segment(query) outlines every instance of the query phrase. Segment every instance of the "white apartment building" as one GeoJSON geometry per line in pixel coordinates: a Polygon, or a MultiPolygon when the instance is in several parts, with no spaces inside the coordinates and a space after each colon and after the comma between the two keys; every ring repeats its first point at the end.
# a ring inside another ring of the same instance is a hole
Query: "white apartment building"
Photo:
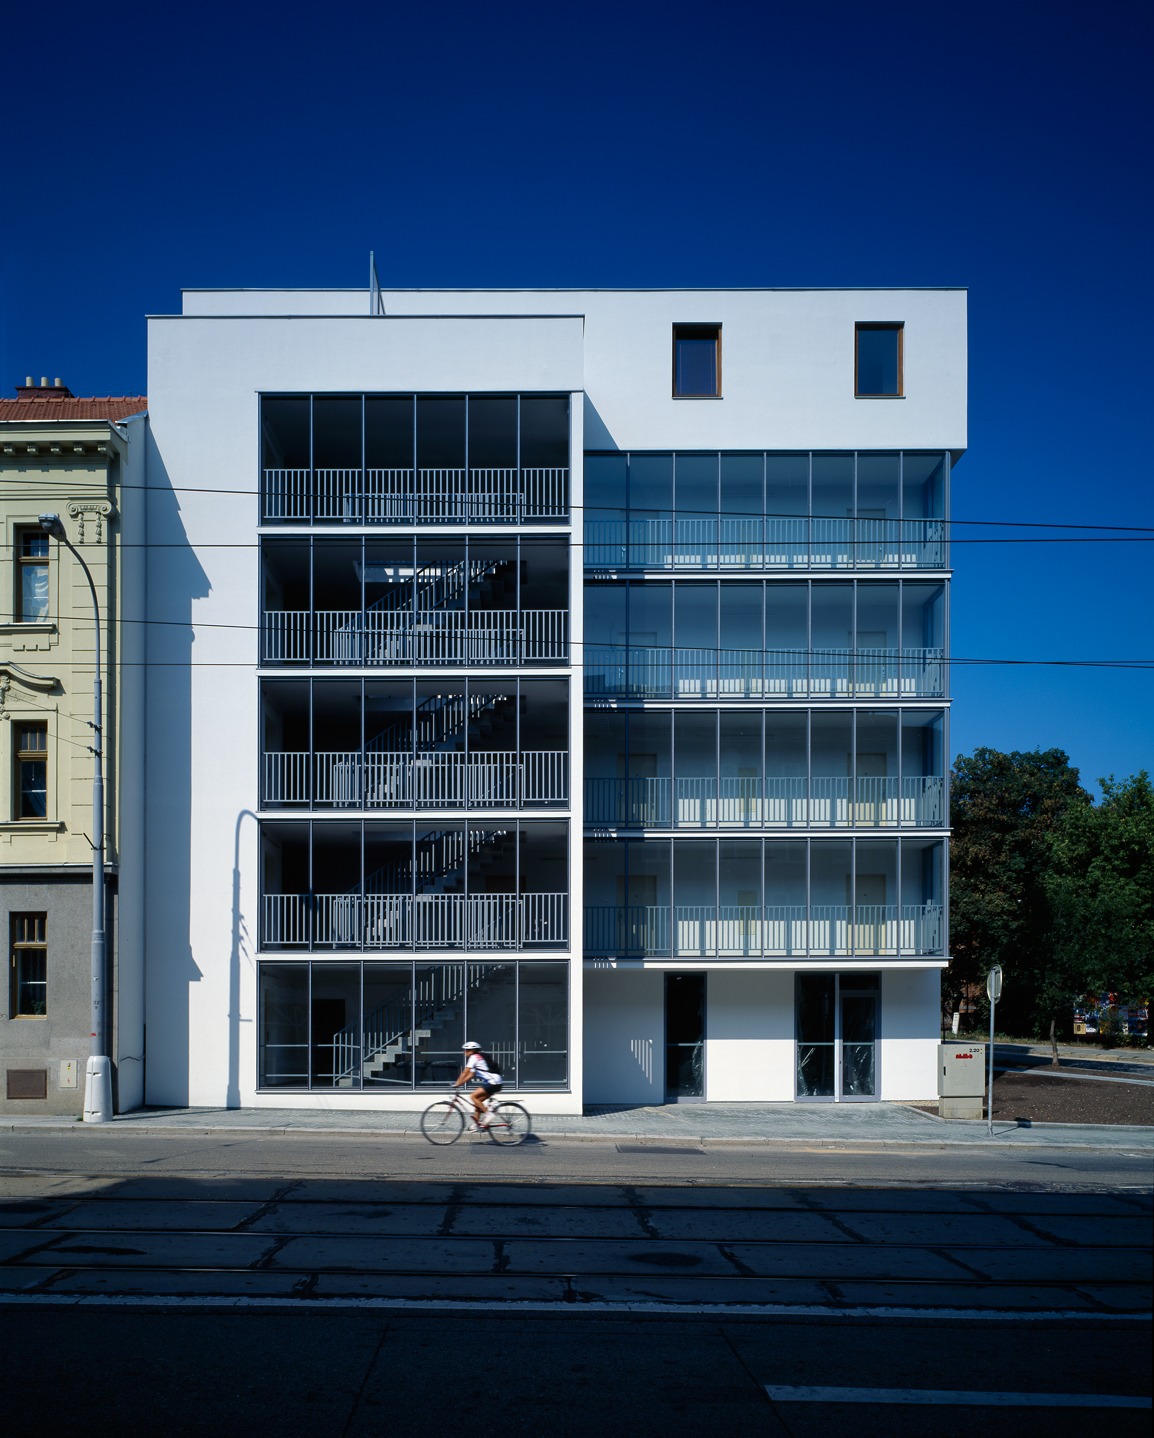
{"type": "Polygon", "coordinates": [[[145,806],[147,1103],[405,1109],[423,1106],[456,1075],[463,1039],[480,1041],[535,1112],[579,1112],[583,1103],[876,1100],[932,1097],[947,937],[948,511],[951,468],[966,446],[966,294],[960,290],[386,291],[185,291],[182,315],[150,318],[145,806]]]}

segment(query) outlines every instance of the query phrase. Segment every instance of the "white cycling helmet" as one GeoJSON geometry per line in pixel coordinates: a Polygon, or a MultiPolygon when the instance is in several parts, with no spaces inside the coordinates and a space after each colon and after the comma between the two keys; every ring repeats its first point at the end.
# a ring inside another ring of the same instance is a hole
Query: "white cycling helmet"
{"type": "Polygon", "coordinates": [[[473,1041],[466,1041],[463,1045],[463,1051],[481,1051],[481,1045],[473,1041]]]}

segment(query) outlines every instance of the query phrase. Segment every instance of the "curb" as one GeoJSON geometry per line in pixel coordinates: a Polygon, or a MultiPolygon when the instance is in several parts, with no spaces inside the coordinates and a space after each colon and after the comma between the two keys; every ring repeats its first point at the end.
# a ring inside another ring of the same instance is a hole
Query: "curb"
{"type": "MultiPolygon", "coordinates": [[[[1057,1135],[1034,1139],[1027,1137],[1008,1139],[1004,1134],[992,1137],[948,1137],[938,1130],[923,1137],[881,1138],[868,1136],[822,1137],[715,1136],[657,1135],[650,1133],[583,1133],[566,1130],[535,1130],[532,1137],[557,1143],[604,1144],[627,1143],[658,1150],[673,1147],[699,1152],[714,1148],[755,1147],[782,1149],[839,1149],[865,1147],[878,1149],[1033,1148],[1073,1148],[1106,1153],[1128,1148],[1154,1149],[1154,1131],[1146,1127],[1114,1125],[1108,1127],[1112,1140],[1075,1138],[1063,1140],[1057,1135]]],[[[401,1139],[424,1139],[418,1128],[372,1128],[170,1124],[149,1122],[132,1130],[137,1133],[184,1134],[200,1137],[232,1135],[283,1137],[317,1136],[326,1138],[401,1139]]],[[[59,1122],[0,1124],[0,1134],[91,1133],[94,1128],[74,1120],[59,1122]]],[[[129,1121],[116,1121],[100,1128],[103,1133],[126,1132],[129,1121]]],[[[1015,1128],[1009,1133],[1029,1133],[1015,1128]]]]}

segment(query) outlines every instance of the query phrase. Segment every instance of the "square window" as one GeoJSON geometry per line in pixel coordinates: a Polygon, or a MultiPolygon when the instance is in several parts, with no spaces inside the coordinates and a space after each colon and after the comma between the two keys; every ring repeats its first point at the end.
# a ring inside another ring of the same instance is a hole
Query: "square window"
{"type": "Polygon", "coordinates": [[[855,326],[855,397],[903,397],[903,342],[904,326],[900,323],[860,323],[855,326]]]}
{"type": "Polygon", "coordinates": [[[12,952],[10,971],[10,1018],[45,1017],[47,1013],[47,962],[46,913],[18,913],[11,916],[12,952]]]}
{"type": "Polygon", "coordinates": [[[673,397],[721,397],[721,327],[717,325],[673,325],[673,397]]]}

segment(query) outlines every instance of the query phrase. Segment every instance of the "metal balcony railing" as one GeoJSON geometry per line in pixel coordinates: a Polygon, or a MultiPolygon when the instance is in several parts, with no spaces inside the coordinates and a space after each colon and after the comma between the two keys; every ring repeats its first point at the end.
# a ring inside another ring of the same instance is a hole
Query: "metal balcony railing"
{"type": "Polygon", "coordinates": [[[584,691],[588,697],[663,698],[716,700],[720,698],[777,699],[803,698],[845,700],[853,697],[882,699],[940,697],[944,695],[945,660],[942,648],[838,649],[742,651],[693,648],[612,646],[590,643],[585,646],[584,691]]]}
{"type": "Polygon", "coordinates": [[[330,752],[301,752],[265,752],[263,765],[262,802],[266,805],[310,805],[346,808],[471,808],[557,806],[568,803],[568,753],[563,751],[523,751],[519,759],[515,753],[387,752],[330,752]]]}
{"type": "Polygon", "coordinates": [[[584,823],[614,827],[669,827],[672,813],[677,827],[783,827],[807,825],[839,827],[941,826],[945,821],[945,784],[941,776],[859,777],[856,782],[847,777],[814,775],[808,782],[804,776],[788,778],[702,777],[614,779],[594,778],[584,780],[584,823]]]}
{"type": "Polygon", "coordinates": [[[722,569],[769,571],[817,569],[900,570],[944,568],[946,561],[946,522],[941,519],[890,519],[735,515],[679,515],[641,518],[588,517],[584,526],[585,567],[700,571],[722,569]]]}
{"type": "Polygon", "coordinates": [[[943,911],[940,903],[901,906],[887,905],[832,906],[778,905],[585,906],[583,948],[589,954],[668,954],[672,936],[675,954],[684,957],[790,957],[807,954],[884,956],[900,953],[941,953],[943,938],[943,911]]]}
{"type": "Polygon", "coordinates": [[[453,949],[475,950],[562,947],[568,943],[568,895],[561,893],[506,894],[502,893],[463,895],[440,893],[399,895],[367,894],[266,894],[263,899],[263,946],[279,948],[306,947],[453,949]]]}
{"type": "Polygon", "coordinates": [[[565,521],[569,518],[569,468],[474,468],[264,469],[261,518],[272,523],[343,522],[371,524],[474,523],[509,523],[565,521]]]}
{"type": "Polygon", "coordinates": [[[263,663],[373,666],[509,665],[520,663],[569,664],[568,610],[432,610],[428,611],[346,610],[289,611],[264,611],[263,663]]]}

